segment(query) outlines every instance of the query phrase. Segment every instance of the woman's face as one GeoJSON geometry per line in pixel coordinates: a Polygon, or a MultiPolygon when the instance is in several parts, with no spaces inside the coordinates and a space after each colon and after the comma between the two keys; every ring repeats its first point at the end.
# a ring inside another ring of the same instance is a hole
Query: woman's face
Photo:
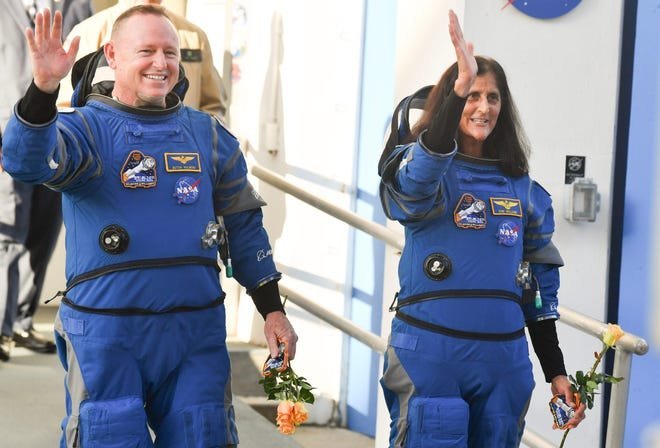
{"type": "Polygon", "coordinates": [[[493,73],[486,73],[477,77],[468,95],[461,118],[459,126],[459,131],[462,142],[468,144],[483,143],[492,132],[496,125],[501,108],[501,96],[493,73]]]}

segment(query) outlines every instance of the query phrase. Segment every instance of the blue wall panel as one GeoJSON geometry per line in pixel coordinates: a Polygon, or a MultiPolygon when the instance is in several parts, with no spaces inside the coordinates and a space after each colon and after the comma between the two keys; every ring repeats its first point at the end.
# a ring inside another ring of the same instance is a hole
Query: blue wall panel
{"type": "MultiPolygon", "coordinates": [[[[395,55],[396,0],[366,0],[365,7],[363,61],[359,115],[357,151],[356,192],[354,210],[362,216],[380,224],[385,223],[378,196],[377,162],[382,148],[385,126],[392,108],[392,98],[394,89],[395,55]]],[[[383,243],[359,231],[354,231],[352,294],[349,319],[368,330],[380,335],[383,308],[382,285],[384,267],[385,247],[383,243]]],[[[347,407],[347,423],[349,428],[371,436],[375,436],[377,398],[380,391],[378,386],[379,370],[379,355],[359,342],[350,339],[348,352],[347,407]]]]}
{"type": "MultiPolygon", "coordinates": [[[[660,203],[660,192],[654,189],[654,179],[660,175],[656,158],[660,156],[660,143],[658,139],[660,123],[659,105],[660,72],[659,68],[660,56],[659,38],[660,28],[660,0],[639,0],[637,7],[637,16],[634,57],[626,184],[619,308],[619,322],[626,330],[645,338],[651,343],[651,326],[660,324],[652,321],[650,312],[653,300],[651,284],[660,280],[650,269],[652,242],[654,238],[660,238],[660,225],[652,220],[660,203]]],[[[632,375],[629,379],[630,393],[627,411],[625,447],[643,447],[644,431],[651,425],[660,425],[660,407],[658,403],[657,382],[660,375],[660,350],[652,344],[648,355],[634,357],[632,375]]]]}

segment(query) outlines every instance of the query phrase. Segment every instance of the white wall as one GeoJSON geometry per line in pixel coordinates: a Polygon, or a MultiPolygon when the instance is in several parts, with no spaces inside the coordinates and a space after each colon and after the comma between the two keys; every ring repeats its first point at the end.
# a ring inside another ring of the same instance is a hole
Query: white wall
{"type": "MultiPolygon", "coordinates": [[[[235,1],[247,10],[245,53],[235,60],[241,70],[241,79],[233,84],[233,99],[231,113],[232,130],[243,142],[249,163],[256,163],[281,175],[341,207],[349,208],[352,190],[362,25],[362,4],[348,0],[332,2],[295,0],[266,2],[255,0],[235,1]],[[275,145],[266,145],[265,121],[279,124],[281,132],[273,139],[275,145]],[[281,46],[276,43],[277,31],[281,25],[281,46]],[[273,56],[273,51],[281,51],[279,58],[273,56]]],[[[265,224],[271,238],[276,261],[286,283],[336,314],[343,315],[346,287],[349,228],[306,204],[252,178],[253,183],[269,205],[264,208],[265,224]]],[[[287,313],[300,337],[295,365],[296,371],[310,380],[317,390],[337,400],[341,391],[343,334],[289,303],[286,307],[287,313]]],[[[241,295],[238,315],[237,334],[254,340],[261,331],[261,318],[253,319],[253,306],[249,298],[241,295]]]]}
{"type": "MultiPolygon", "coordinates": [[[[508,74],[511,88],[533,148],[530,173],[553,194],[556,223],[555,241],[566,263],[561,273],[560,303],[599,320],[604,319],[606,298],[612,166],[618,85],[620,32],[622,16],[622,2],[584,1],[567,15],[555,20],[539,20],[527,17],[510,7],[500,12],[498,5],[486,1],[466,2],[466,33],[473,37],[479,51],[492,56],[500,61],[508,74]],[[590,177],[597,183],[601,197],[601,211],[595,223],[570,223],[562,218],[565,201],[563,196],[565,155],[586,155],[586,177],[590,177]],[[497,30],[512,30],[508,34],[497,30]]],[[[569,373],[588,369],[593,363],[593,351],[601,348],[598,340],[559,324],[559,336],[569,373]]],[[[560,433],[551,431],[547,403],[550,393],[535,359],[535,374],[537,385],[528,416],[528,425],[552,440],[559,440],[560,433]]],[[[600,434],[600,399],[589,413],[590,421],[569,436],[575,446],[593,446],[600,434]]]]}

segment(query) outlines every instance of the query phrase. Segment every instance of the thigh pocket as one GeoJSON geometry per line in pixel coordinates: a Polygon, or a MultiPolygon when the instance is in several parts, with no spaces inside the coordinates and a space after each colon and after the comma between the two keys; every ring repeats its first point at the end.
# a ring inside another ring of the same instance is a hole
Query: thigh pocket
{"type": "Polygon", "coordinates": [[[469,405],[459,397],[423,397],[417,396],[412,398],[408,412],[408,419],[407,448],[457,448],[467,447],[469,415],[469,405]]]}
{"type": "Polygon", "coordinates": [[[210,403],[199,406],[191,407],[184,410],[182,415],[185,431],[186,443],[185,448],[191,448],[219,447],[227,445],[227,437],[226,432],[227,424],[223,407],[219,404],[210,403]]]}
{"type": "Polygon", "coordinates": [[[124,397],[119,399],[103,401],[87,401],[82,403],[80,407],[79,426],[79,434],[81,447],[126,448],[144,448],[152,446],[151,440],[147,427],[147,422],[142,400],[137,397],[124,397]]]}
{"type": "Polygon", "coordinates": [[[190,406],[181,409],[172,410],[158,426],[156,430],[156,446],[171,448],[197,448],[224,447],[228,444],[237,443],[236,433],[233,421],[233,414],[226,413],[222,404],[218,403],[208,403],[200,405],[190,406]]]}

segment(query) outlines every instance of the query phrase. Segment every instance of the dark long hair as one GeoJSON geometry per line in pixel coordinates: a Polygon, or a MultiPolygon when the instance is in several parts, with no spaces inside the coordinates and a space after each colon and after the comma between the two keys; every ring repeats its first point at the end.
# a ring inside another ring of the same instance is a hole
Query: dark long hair
{"type": "MultiPolygon", "coordinates": [[[[500,64],[493,59],[482,56],[475,56],[478,68],[477,77],[491,72],[494,76],[501,96],[501,107],[496,126],[484,142],[484,157],[499,160],[502,171],[509,175],[516,177],[526,174],[529,168],[528,159],[530,152],[529,143],[522,127],[517,109],[511,95],[505,73],[500,64]]],[[[438,111],[442,102],[451,92],[458,75],[458,66],[455,62],[443,74],[438,82],[429,94],[422,116],[412,129],[411,140],[416,139],[419,134],[430,125],[432,118],[438,111]]]]}

